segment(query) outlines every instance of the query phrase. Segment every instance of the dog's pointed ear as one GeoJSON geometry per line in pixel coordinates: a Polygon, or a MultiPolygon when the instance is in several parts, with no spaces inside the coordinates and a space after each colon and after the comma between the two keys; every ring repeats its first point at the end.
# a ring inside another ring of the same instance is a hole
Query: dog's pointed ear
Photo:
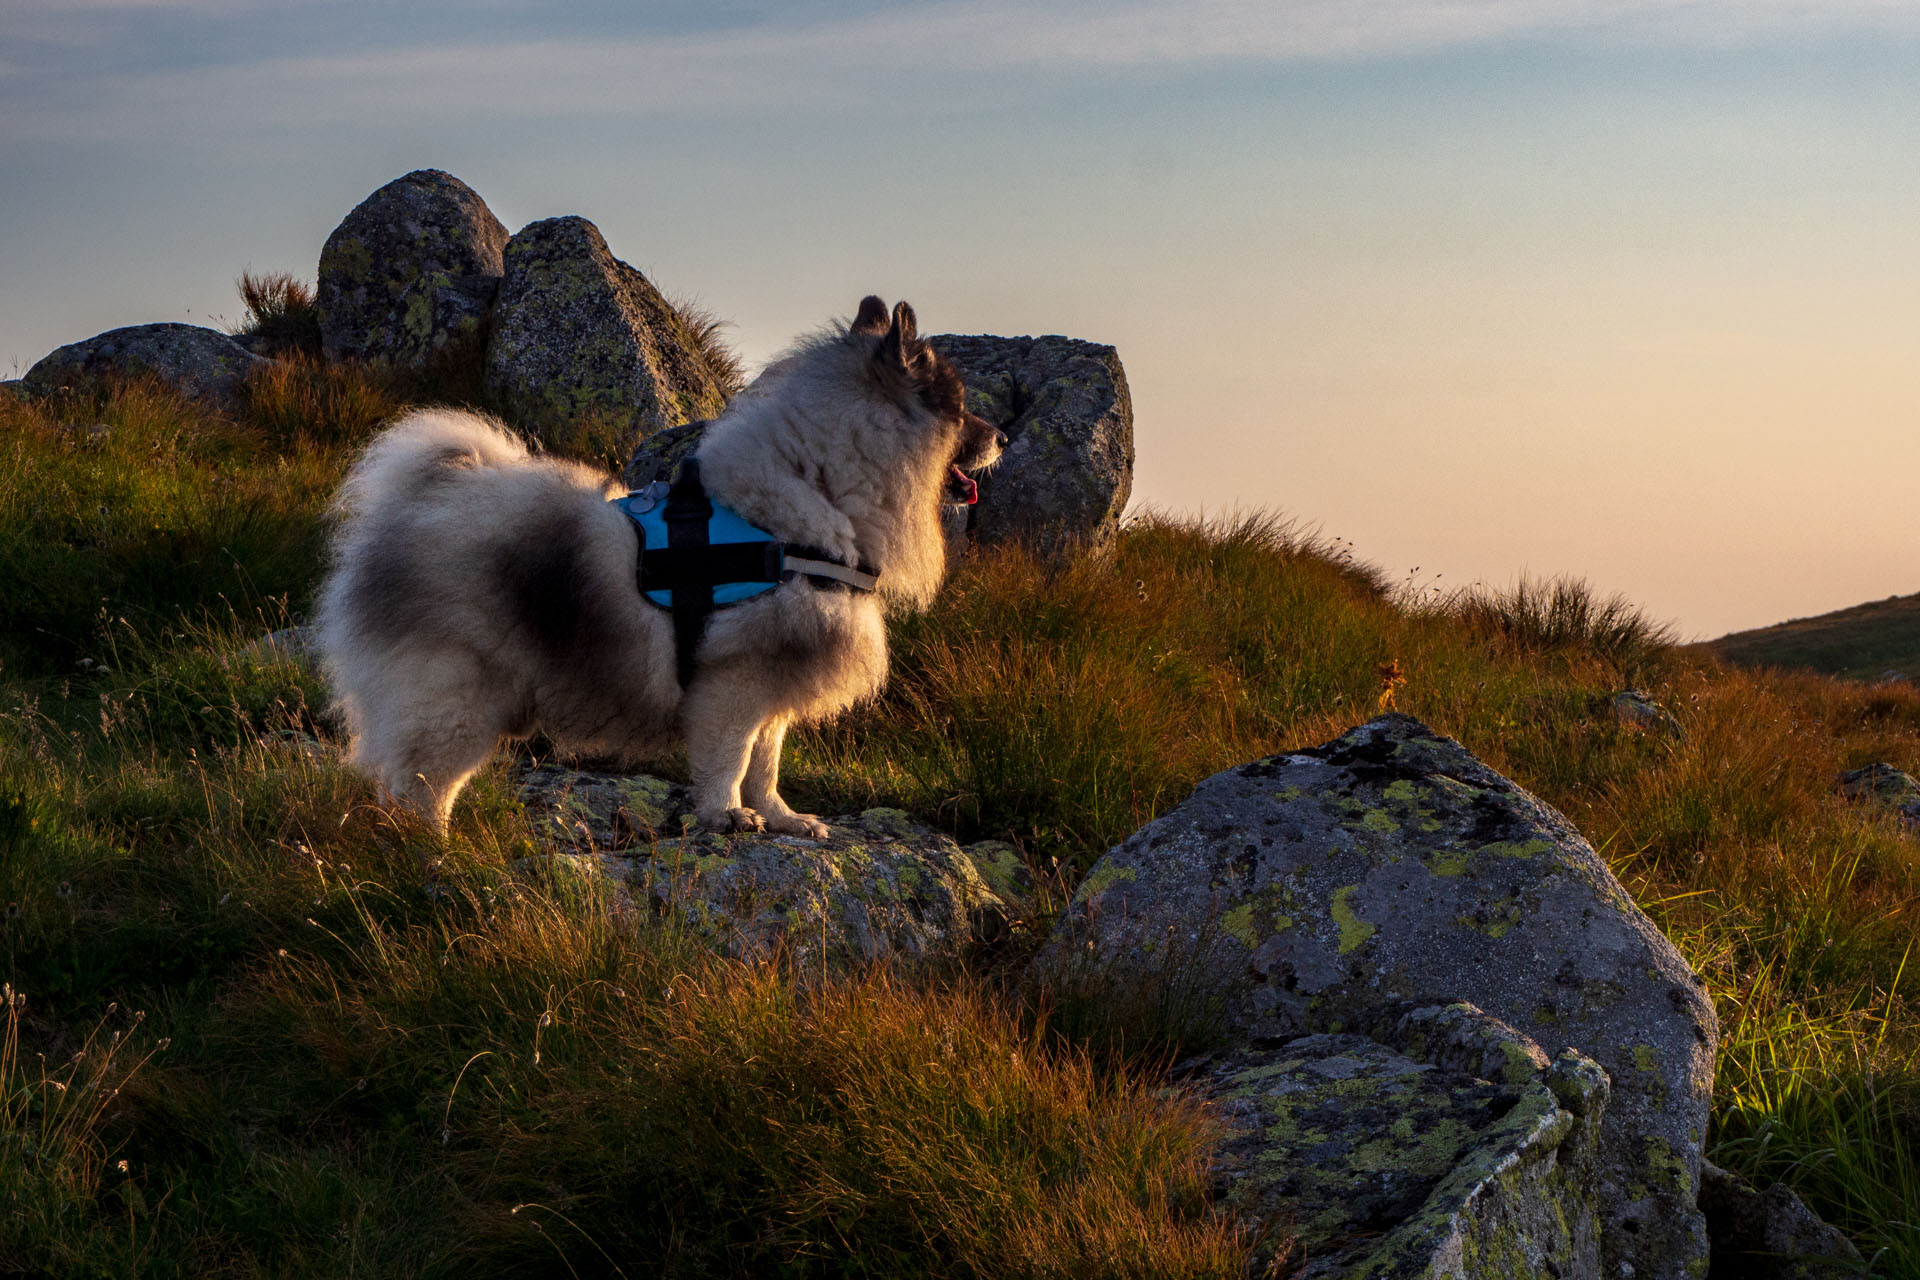
{"type": "Polygon", "coordinates": [[[910,305],[902,300],[893,310],[891,323],[875,356],[876,360],[891,368],[908,372],[912,371],[924,352],[924,345],[918,341],[916,317],[910,305]]]}
{"type": "Polygon", "coordinates": [[[902,301],[896,304],[892,314],[892,330],[898,332],[900,344],[903,348],[910,349],[917,344],[917,320],[914,310],[907,302],[902,301]]]}
{"type": "Polygon", "coordinates": [[[849,329],[849,334],[863,334],[878,336],[886,332],[888,327],[888,312],[885,302],[876,295],[869,295],[861,301],[856,315],[849,329]]]}

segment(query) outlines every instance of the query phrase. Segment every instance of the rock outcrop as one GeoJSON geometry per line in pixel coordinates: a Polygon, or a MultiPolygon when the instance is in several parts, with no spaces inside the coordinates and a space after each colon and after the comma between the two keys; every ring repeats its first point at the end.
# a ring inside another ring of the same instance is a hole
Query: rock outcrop
{"type": "Polygon", "coordinates": [[[477,336],[493,305],[503,274],[502,256],[509,234],[478,194],[458,179],[439,170],[417,170],[382,186],[353,209],[327,239],[320,256],[316,294],[325,357],[367,359],[417,368],[453,339],[477,336]]]}
{"type": "Polygon", "coordinates": [[[1570,1050],[1552,1063],[1534,1041],[1470,1005],[1412,1007],[1368,1030],[1301,1036],[1272,1047],[1244,1047],[1181,1066],[1213,1102],[1228,1133],[1212,1168],[1218,1205],[1270,1230],[1254,1266],[1266,1265],[1283,1235],[1301,1277],[1382,1280],[1556,1276],[1566,1280],[1595,1280],[1602,1274],[1592,1165],[1608,1097],[1607,1074],[1589,1059],[1570,1050]]]}
{"type": "Polygon", "coordinates": [[[968,511],[969,535],[981,545],[1022,538],[1050,555],[1074,546],[1103,551],[1115,537],[1131,488],[1134,452],[1131,402],[1124,371],[1114,347],[1059,336],[1029,337],[942,335],[928,341],[960,369],[967,385],[969,409],[998,425],[1011,440],[1003,459],[979,480],[979,502],[968,511]]]}
{"type": "Polygon", "coordinates": [[[655,903],[716,946],[738,955],[783,954],[798,962],[841,964],[956,957],[979,945],[1002,942],[1022,915],[1032,882],[1012,848],[990,842],[966,848],[890,808],[832,817],[828,840],[757,834],[724,835],[695,831],[686,789],[653,777],[587,773],[543,765],[524,774],[520,796],[539,829],[571,849],[576,871],[605,878],[617,891],[655,903]]]}
{"type": "Polygon", "coordinates": [[[1058,971],[1072,963],[1134,986],[1177,970],[1188,988],[1214,999],[1229,1032],[1243,1043],[1275,1042],[1369,1025],[1395,1003],[1470,1002],[1556,1054],[1573,1049],[1600,1062],[1612,1079],[1612,1100],[1595,1155],[1592,1193],[1602,1216],[1606,1273],[1681,1279],[1704,1267],[1708,1245],[1696,1202],[1717,1035],[1715,1011],[1680,954],[1631,901],[1590,846],[1564,818],[1448,740],[1404,716],[1388,714],[1320,748],[1255,762],[1203,781],[1191,798],[1107,854],[1087,875],[1041,963],[1058,971]]]}
{"type": "Polygon", "coordinates": [[[104,375],[152,376],[176,386],[197,400],[225,407],[236,403],[246,375],[266,362],[226,335],[204,327],[180,323],[157,323],[120,328],[59,348],[29,368],[21,384],[32,395],[48,395],[83,379],[104,375]]]}
{"type": "Polygon", "coordinates": [[[486,384],[519,423],[535,434],[592,418],[640,437],[720,413],[726,398],[720,379],[708,365],[686,321],[639,272],[613,256],[596,226],[582,217],[559,217],[532,223],[511,238],[504,254],[505,270],[486,355],[486,384]]]}

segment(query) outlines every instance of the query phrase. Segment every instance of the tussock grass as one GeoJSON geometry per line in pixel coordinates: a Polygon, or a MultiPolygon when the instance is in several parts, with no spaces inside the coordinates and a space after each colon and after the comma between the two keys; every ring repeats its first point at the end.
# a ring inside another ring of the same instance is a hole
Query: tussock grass
{"type": "Polygon", "coordinates": [[[245,318],[236,332],[263,340],[259,355],[301,355],[315,360],[320,356],[322,342],[319,314],[313,288],[287,272],[256,273],[245,269],[235,283],[245,309],[245,318]]]}
{"type": "Polygon", "coordinates": [[[667,299],[668,305],[679,319],[686,337],[725,396],[730,399],[746,385],[744,367],[737,352],[726,341],[724,334],[731,324],[694,299],[682,296],[667,299]]]}
{"type": "Polygon", "coordinates": [[[1540,580],[1524,577],[1505,590],[1477,584],[1416,605],[1451,619],[1474,634],[1519,652],[1570,650],[1592,653],[1613,664],[1631,684],[1651,674],[1674,644],[1676,636],[1671,625],[1649,618],[1641,608],[1619,595],[1598,599],[1583,579],[1562,577],[1540,580]]]}
{"type": "MultiPolygon", "coordinates": [[[[75,1056],[113,1004],[149,1015],[111,1070],[112,1105],[63,1119],[65,1143],[7,1167],[0,1265],[26,1271],[166,1275],[664,1274],[1231,1275],[1251,1243],[1205,1203],[1209,1117],[1169,1087],[1161,1065],[1208,1030],[1182,991],[1142,992],[1138,1008],[1076,1009],[1070,992],[1023,992],[1012,971],[940,976],[872,972],[827,982],[714,956],[545,845],[514,805],[504,765],[475,780],[444,844],[386,812],[330,751],[322,688],[256,637],[297,617],[315,578],[323,505],[352,451],[387,413],[423,398],[474,404],[458,370],[432,385],[287,361],[223,417],[145,383],[103,386],[37,405],[0,401],[0,741],[0,976],[32,1000],[9,1024],[4,1151],[100,1058],[75,1056]]],[[[1683,650],[1636,610],[1563,580],[1435,602],[1401,595],[1338,546],[1270,516],[1197,523],[1152,515],[1129,524],[1108,560],[1044,564],[1014,547],[970,557],[929,613],[893,624],[894,682],[876,706],[792,740],[787,773],[810,808],[896,804],[964,838],[1002,837],[1025,852],[1055,906],[1093,859],[1221,767],[1327,739],[1389,705],[1423,718],[1569,814],[1710,983],[1724,1025],[1710,1153],[1761,1180],[1784,1179],[1856,1237],[1882,1275],[1919,1275],[1920,1031],[1911,970],[1920,840],[1897,820],[1835,794],[1838,772],[1876,759],[1920,769],[1920,693],[1736,669],[1683,650]],[[1626,685],[1639,685],[1677,716],[1680,738],[1619,723],[1609,702],[1626,685]]]]}

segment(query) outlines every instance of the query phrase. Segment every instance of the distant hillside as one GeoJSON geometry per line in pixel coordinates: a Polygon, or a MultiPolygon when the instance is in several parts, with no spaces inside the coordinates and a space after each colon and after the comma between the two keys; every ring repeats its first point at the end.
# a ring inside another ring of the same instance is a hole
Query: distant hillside
{"type": "Polygon", "coordinates": [[[1832,675],[1871,680],[1892,669],[1920,682],[1920,593],[1863,604],[1819,616],[1788,621],[1765,628],[1731,634],[1708,643],[1708,647],[1730,661],[1745,666],[1771,666],[1808,669],[1832,675]]]}

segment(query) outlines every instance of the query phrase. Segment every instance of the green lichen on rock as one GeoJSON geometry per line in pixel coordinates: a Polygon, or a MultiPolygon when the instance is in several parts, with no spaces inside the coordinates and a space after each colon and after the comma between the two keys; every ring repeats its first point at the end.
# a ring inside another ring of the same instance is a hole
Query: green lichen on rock
{"type": "MultiPolygon", "coordinates": [[[[1630,1265],[1642,1279],[1677,1280],[1707,1248],[1696,1205],[1682,1189],[1661,1183],[1649,1199],[1628,1194],[1644,1173],[1644,1138],[1658,1135],[1691,1171],[1709,1106],[1717,1022],[1699,981],[1568,821],[1460,748],[1404,716],[1389,714],[1325,744],[1224,771],[1100,860],[1087,878],[1101,892],[1076,895],[1042,964],[1061,958],[1069,945],[1124,986],[1163,967],[1161,940],[1198,937],[1203,953],[1186,961],[1222,1008],[1229,1034],[1259,1039],[1374,1026],[1382,1004],[1469,1001],[1554,1054],[1574,1049],[1599,1061],[1612,1076],[1609,1127],[1593,1153],[1609,1268],[1630,1265]],[[1283,893],[1292,928],[1267,929],[1283,893]]],[[[1507,1082],[1538,1066],[1503,1049],[1474,1068],[1482,1077],[1507,1082]]]]}
{"type": "Polygon", "coordinates": [[[519,792],[537,834],[594,863],[624,891],[673,915],[685,929],[717,948],[743,955],[784,954],[798,963],[835,965],[962,955],[983,938],[1002,934],[1011,911],[951,838],[920,825],[899,810],[879,808],[829,819],[830,836],[823,841],[757,833],[722,834],[694,829],[688,789],[654,777],[581,772],[545,764],[524,771],[519,792]]]}
{"type": "Polygon", "coordinates": [[[329,359],[359,359],[420,368],[451,341],[485,323],[501,281],[507,232],[476,192],[453,176],[437,170],[417,170],[382,186],[353,209],[329,237],[321,253],[316,290],[323,349],[329,359]]]}
{"type": "Polygon", "coordinates": [[[725,408],[726,393],[682,316],[641,273],[614,257],[597,228],[583,217],[562,217],[533,222],[508,241],[503,257],[504,274],[486,355],[486,384],[519,423],[538,435],[592,420],[629,430],[635,439],[717,415],[725,408]]]}
{"type": "Polygon", "coordinates": [[[1001,841],[987,840],[965,846],[963,851],[972,862],[981,877],[996,894],[1011,907],[1024,911],[1033,905],[1035,890],[1033,873],[1021,851],[1013,845],[1001,841]]]}
{"type": "Polygon", "coordinates": [[[1341,954],[1348,954],[1359,948],[1378,931],[1376,926],[1358,916],[1351,904],[1351,897],[1359,891],[1360,885],[1346,885],[1335,891],[1330,908],[1330,915],[1339,931],[1338,949],[1341,954]]]}
{"type": "Polygon", "coordinates": [[[1391,1025],[1396,1043],[1357,1034],[1319,1034],[1296,1038],[1272,1049],[1236,1048],[1208,1064],[1198,1082],[1228,1132],[1213,1169],[1217,1194],[1230,1211],[1293,1236],[1305,1250],[1304,1277],[1394,1280],[1540,1276],[1597,1277],[1600,1273],[1593,1179],[1586,1161],[1600,1112],[1587,1121],[1561,1107],[1539,1068],[1501,1081],[1482,1080],[1453,1060],[1478,1053],[1494,1061],[1512,1060],[1493,1045],[1509,1043],[1528,1064],[1546,1064],[1537,1044],[1467,1004],[1413,1009],[1391,1025]],[[1443,1053],[1432,1059],[1397,1042],[1432,1035],[1443,1053]]]}

